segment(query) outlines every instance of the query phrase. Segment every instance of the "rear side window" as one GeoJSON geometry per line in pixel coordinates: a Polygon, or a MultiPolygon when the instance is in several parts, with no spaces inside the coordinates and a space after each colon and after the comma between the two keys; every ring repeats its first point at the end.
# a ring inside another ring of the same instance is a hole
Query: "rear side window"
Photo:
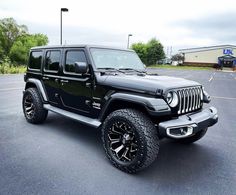
{"type": "Polygon", "coordinates": [[[56,71],[56,73],[59,69],[60,57],[60,51],[47,51],[46,54],[45,64],[44,69],[47,71],[56,71]]]}
{"type": "Polygon", "coordinates": [[[42,51],[33,51],[30,53],[29,64],[29,69],[36,69],[40,70],[42,61],[42,51]]]}
{"type": "Polygon", "coordinates": [[[84,51],[74,50],[72,51],[67,51],[66,54],[65,70],[65,71],[69,73],[74,73],[75,71],[75,62],[87,62],[86,59],[84,51]]]}

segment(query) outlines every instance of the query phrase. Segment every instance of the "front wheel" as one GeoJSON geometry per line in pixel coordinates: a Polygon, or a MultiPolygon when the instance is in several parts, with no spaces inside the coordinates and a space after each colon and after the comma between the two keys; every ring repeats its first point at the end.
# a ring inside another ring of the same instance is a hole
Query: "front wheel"
{"type": "Polygon", "coordinates": [[[114,166],[125,172],[134,173],[143,169],[149,166],[156,158],[158,154],[159,148],[159,141],[157,133],[155,126],[152,122],[147,116],[140,112],[136,110],[130,109],[122,109],[113,112],[108,116],[104,122],[102,129],[102,139],[104,148],[108,158],[114,166]]]}
{"type": "Polygon", "coordinates": [[[194,135],[192,136],[180,139],[176,139],[176,142],[180,143],[189,144],[190,144],[199,140],[206,134],[208,128],[201,130],[194,135]]]}

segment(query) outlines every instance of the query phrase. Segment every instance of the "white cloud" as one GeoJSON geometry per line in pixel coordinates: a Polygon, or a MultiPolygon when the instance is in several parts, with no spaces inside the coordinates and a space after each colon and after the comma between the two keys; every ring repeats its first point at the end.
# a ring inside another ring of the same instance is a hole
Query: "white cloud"
{"type": "Polygon", "coordinates": [[[14,17],[20,23],[26,24],[31,32],[39,32],[49,35],[50,44],[57,44],[59,41],[60,7],[65,7],[69,8],[69,12],[63,14],[64,39],[68,43],[84,43],[105,44],[125,47],[127,40],[127,34],[132,33],[131,42],[143,41],[144,42],[153,37],[157,38],[166,46],[172,46],[177,48],[181,47],[196,46],[218,43],[219,40],[198,36],[192,33],[191,26],[185,26],[179,27],[173,24],[178,23],[183,20],[195,20],[220,13],[232,12],[236,6],[236,1],[232,0],[225,0],[222,6],[222,1],[206,0],[164,0],[82,0],[53,1],[45,0],[37,1],[19,0],[8,0],[0,3],[0,17],[14,17]]]}

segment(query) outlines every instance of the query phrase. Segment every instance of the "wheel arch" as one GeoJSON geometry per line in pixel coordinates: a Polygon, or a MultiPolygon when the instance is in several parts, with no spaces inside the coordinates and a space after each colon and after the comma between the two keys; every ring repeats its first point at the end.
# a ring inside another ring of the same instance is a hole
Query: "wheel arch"
{"type": "Polygon", "coordinates": [[[112,112],[119,109],[130,108],[132,108],[140,111],[149,116],[157,115],[156,116],[165,114],[170,111],[170,107],[166,104],[164,100],[152,97],[147,97],[139,95],[130,94],[124,93],[118,93],[111,95],[103,107],[103,108],[99,117],[99,121],[104,121],[107,116],[112,112]]]}
{"type": "Polygon", "coordinates": [[[105,109],[104,109],[102,113],[99,118],[100,118],[101,121],[104,121],[107,116],[111,113],[116,110],[128,108],[132,108],[140,111],[146,114],[148,114],[147,109],[146,111],[145,105],[141,104],[141,103],[129,101],[121,99],[115,99],[113,100],[109,103],[109,106],[105,109]]]}
{"type": "Polygon", "coordinates": [[[38,92],[39,92],[41,97],[44,102],[48,102],[48,98],[45,90],[43,86],[43,85],[40,80],[31,78],[26,81],[25,90],[29,88],[37,88],[38,92]]]}

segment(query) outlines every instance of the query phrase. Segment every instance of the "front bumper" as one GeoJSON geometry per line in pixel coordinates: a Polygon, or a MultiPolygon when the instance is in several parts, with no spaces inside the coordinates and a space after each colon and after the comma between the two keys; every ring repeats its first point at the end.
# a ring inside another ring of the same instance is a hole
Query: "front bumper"
{"type": "Polygon", "coordinates": [[[159,123],[158,127],[160,136],[165,137],[169,137],[177,139],[181,139],[182,138],[191,136],[202,130],[211,126],[212,126],[217,123],[218,119],[217,109],[213,107],[210,107],[196,113],[192,113],[181,116],[176,119],[171,120],[159,123]]]}

